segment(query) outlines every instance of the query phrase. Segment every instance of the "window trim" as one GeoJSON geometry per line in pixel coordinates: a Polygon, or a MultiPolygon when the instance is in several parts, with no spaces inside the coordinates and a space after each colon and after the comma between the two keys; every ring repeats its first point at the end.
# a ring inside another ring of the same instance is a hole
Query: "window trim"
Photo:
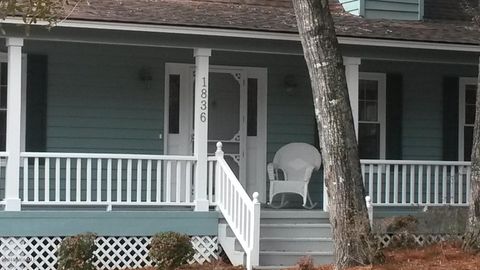
{"type": "Polygon", "coordinates": [[[465,144],[464,140],[465,116],[465,109],[466,103],[465,105],[466,85],[477,85],[477,77],[459,77],[459,107],[458,130],[458,161],[465,161],[464,156],[465,153],[464,148],[465,144]]]}
{"type": "MultiPolygon", "coordinates": [[[[377,121],[380,125],[380,154],[379,159],[386,159],[386,73],[359,72],[359,80],[370,80],[378,82],[378,121],[377,121]]],[[[358,120],[358,124],[365,123],[374,123],[367,121],[362,121],[358,120]]],[[[357,119],[360,119],[359,114],[357,119]]],[[[358,98],[357,103],[360,102],[358,98]]]]}

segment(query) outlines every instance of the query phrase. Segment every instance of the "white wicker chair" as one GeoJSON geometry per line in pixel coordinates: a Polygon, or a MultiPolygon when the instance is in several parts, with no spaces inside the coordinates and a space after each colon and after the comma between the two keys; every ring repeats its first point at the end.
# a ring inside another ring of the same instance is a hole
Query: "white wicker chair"
{"type": "Polygon", "coordinates": [[[308,190],[308,185],[313,171],[319,169],[321,165],[321,156],[317,149],[311,145],[304,143],[290,143],[280,148],[276,153],[272,163],[267,164],[267,170],[270,182],[269,203],[272,207],[277,208],[283,207],[286,205],[285,198],[285,193],[293,193],[301,195],[303,198],[303,207],[311,209],[316,205],[312,203],[308,190]],[[282,198],[279,205],[273,205],[272,202],[275,195],[282,194],[282,198]],[[307,201],[311,204],[307,207],[307,201]]]}

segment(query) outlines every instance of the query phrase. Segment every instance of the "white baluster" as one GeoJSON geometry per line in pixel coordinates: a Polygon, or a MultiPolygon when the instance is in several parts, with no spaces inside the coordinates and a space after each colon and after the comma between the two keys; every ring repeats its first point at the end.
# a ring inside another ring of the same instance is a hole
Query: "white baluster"
{"type": "Polygon", "coordinates": [[[181,200],[181,166],[182,162],[181,161],[177,161],[176,164],[176,184],[175,182],[176,190],[175,199],[176,203],[179,203],[181,200]]]}
{"type": "Polygon", "coordinates": [[[171,182],[172,178],[171,165],[171,161],[169,160],[166,165],[166,202],[171,202],[171,182]]]}
{"type": "Polygon", "coordinates": [[[122,179],[123,181],[122,172],[122,159],[118,159],[117,162],[117,196],[116,200],[117,202],[121,202],[122,200],[122,179]]]}
{"type": "Polygon", "coordinates": [[[133,160],[129,159],[127,161],[127,195],[126,193],[127,198],[127,202],[131,202],[132,194],[132,161],[133,160]]]}
{"type": "Polygon", "coordinates": [[[186,183],[185,194],[186,202],[190,203],[191,201],[191,196],[192,192],[191,187],[192,176],[191,175],[192,170],[191,165],[192,164],[191,161],[187,161],[186,164],[186,178],[185,176],[186,183]]]}
{"type": "Polygon", "coordinates": [[[156,203],[161,202],[162,186],[162,181],[161,177],[162,173],[162,162],[161,160],[157,160],[156,167],[156,203]]]}
{"type": "MultiPolygon", "coordinates": [[[[23,161],[24,162],[23,167],[23,201],[29,201],[29,172],[28,174],[29,168],[29,160],[28,158],[24,158],[23,161]]],[[[4,161],[3,158],[2,161],[4,161]]]]}
{"type": "Polygon", "coordinates": [[[142,165],[143,161],[141,160],[137,160],[137,185],[136,190],[137,188],[136,196],[136,200],[137,202],[141,202],[142,184],[142,165]]]}
{"type": "Polygon", "coordinates": [[[385,192],[385,202],[387,205],[390,204],[390,192],[391,188],[390,187],[390,164],[386,165],[386,175],[385,192]]]}
{"type": "Polygon", "coordinates": [[[398,204],[399,202],[398,196],[399,194],[399,185],[398,181],[399,175],[399,169],[397,164],[395,164],[394,167],[394,197],[393,204],[398,204]]]}
{"type": "Polygon", "coordinates": [[[56,158],[55,163],[55,200],[56,202],[60,202],[60,180],[61,182],[60,175],[60,158],[56,158]]]}
{"type": "Polygon", "coordinates": [[[87,160],[86,179],[86,200],[87,202],[91,202],[92,186],[92,167],[91,158],[88,158],[87,160]]]}
{"type": "Polygon", "coordinates": [[[76,169],[76,201],[79,202],[81,201],[81,170],[82,172],[81,159],[79,158],[77,158],[76,169]]]}
{"type": "Polygon", "coordinates": [[[411,164],[413,165],[410,165],[410,204],[411,204],[415,203],[415,199],[414,201],[415,195],[415,182],[416,184],[415,177],[415,165],[411,164]]]}
{"type": "Polygon", "coordinates": [[[34,160],[34,202],[39,202],[39,160],[40,159],[36,158],[34,160]]]}
{"type": "Polygon", "coordinates": [[[101,202],[102,200],[101,196],[102,194],[102,159],[98,158],[97,161],[97,175],[96,179],[97,183],[97,191],[96,200],[97,202],[101,202]]]}
{"type": "Polygon", "coordinates": [[[49,202],[50,200],[50,160],[49,158],[45,158],[44,169],[44,200],[45,202],[49,202]]]}
{"type": "Polygon", "coordinates": [[[66,202],[70,202],[71,200],[71,160],[72,159],[68,158],[66,160],[66,193],[65,191],[66,197],[66,202]]]}

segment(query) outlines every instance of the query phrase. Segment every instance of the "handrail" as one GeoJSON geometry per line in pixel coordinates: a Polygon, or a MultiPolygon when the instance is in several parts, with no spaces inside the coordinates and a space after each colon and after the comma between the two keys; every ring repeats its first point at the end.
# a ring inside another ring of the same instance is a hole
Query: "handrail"
{"type": "Polygon", "coordinates": [[[463,161],[441,161],[419,160],[388,160],[366,159],[362,159],[361,164],[387,165],[440,165],[438,166],[445,165],[450,165],[467,166],[471,165],[471,162],[463,161]]]}
{"type": "Polygon", "coordinates": [[[247,270],[251,270],[253,266],[259,266],[259,246],[260,224],[260,204],[258,200],[259,193],[255,192],[252,200],[248,195],[239,181],[225,160],[221,142],[217,142],[216,161],[215,179],[216,193],[216,201],[217,205],[234,234],[246,253],[247,259],[246,265],[247,270]]]}
{"type": "MultiPolygon", "coordinates": [[[[23,152],[19,155],[22,157],[39,158],[77,158],[110,159],[128,159],[149,160],[147,159],[156,160],[168,160],[191,161],[195,161],[197,157],[191,156],[186,156],[164,155],[156,155],[134,154],[125,154],[103,153],[77,153],[55,152],[23,152]]],[[[2,155],[0,151],[0,158],[2,155]]]]}

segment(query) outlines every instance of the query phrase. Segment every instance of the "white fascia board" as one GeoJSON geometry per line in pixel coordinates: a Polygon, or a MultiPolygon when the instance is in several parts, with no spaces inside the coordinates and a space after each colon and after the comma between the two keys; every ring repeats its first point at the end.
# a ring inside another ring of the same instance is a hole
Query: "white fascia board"
{"type": "MultiPolygon", "coordinates": [[[[175,26],[147,24],[138,24],[110,22],[87,21],[75,20],[67,20],[59,23],[57,27],[105,30],[131,31],[161,33],[210,36],[259,39],[293,41],[300,41],[300,36],[296,33],[284,33],[247,30],[224,29],[218,28],[197,27],[175,26]]],[[[474,52],[480,52],[480,45],[456,44],[450,43],[430,42],[398,40],[351,37],[344,37],[340,36],[338,39],[340,44],[351,45],[370,46],[417,49],[440,50],[451,51],[474,52]]],[[[22,20],[18,18],[7,18],[2,22],[9,24],[23,24],[22,20]]],[[[41,22],[36,25],[46,25],[46,22],[41,22]]]]}

